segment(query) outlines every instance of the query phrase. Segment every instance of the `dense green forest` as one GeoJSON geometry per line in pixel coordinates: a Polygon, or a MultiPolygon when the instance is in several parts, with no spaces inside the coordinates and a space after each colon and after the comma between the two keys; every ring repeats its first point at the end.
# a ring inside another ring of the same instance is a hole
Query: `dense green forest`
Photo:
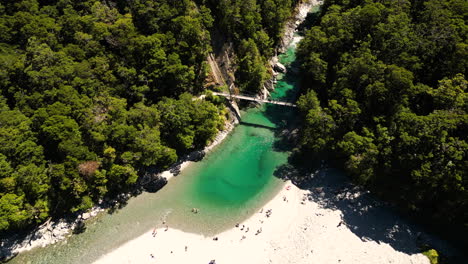
{"type": "Polygon", "coordinates": [[[298,52],[307,89],[297,102],[304,117],[300,148],[302,155],[333,158],[347,170],[358,183],[365,185],[412,214],[448,234],[450,230],[466,239],[468,232],[468,97],[466,76],[468,60],[467,26],[468,4],[467,0],[398,0],[363,1],[359,0],[326,0],[321,13],[299,46],[298,52]]]}
{"type": "Polygon", "coordinates": [[[285,20],[290,16],[296,2],[291,0],[162,0],[106,1],[38,0],[7,0],[0,3],[0,232],[19,230],[39,224],[47,218],[85,210],[100,200],[132,189],[139,178],[150,166],[160,170],[168,167],[182,155],[192,150],[203,147],[213,139],[219,129],[223,128],[226,112],[220,100],[195,100],[193,96],[203,93],[208,70],[206,58],[211,49],[211,36],[215,25],[235,47],[239,69],[236,73],[238,85],[243,89],[258,90],[267,76],[266,60],[273,52],[280,37],[285,20]]]}
{"type": "Polygon", "coordinates": [[[296,5],[303,0],[204,0],[200,1],[210,7],[218,24],[218,30],[226,32],[230,39],[235,45],[238,68],[236,72],[236,83],[240,90],[249,93],[255,93],[261,90],[265,81],[270,77],[267,62],[274,54],[275,48],[282,36],[285,22],[291,15],[296,5]]]}

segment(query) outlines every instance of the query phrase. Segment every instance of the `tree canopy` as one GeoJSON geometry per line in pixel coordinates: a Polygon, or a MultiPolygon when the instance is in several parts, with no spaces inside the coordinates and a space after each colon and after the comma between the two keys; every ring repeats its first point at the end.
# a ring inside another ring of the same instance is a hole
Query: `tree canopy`
{"type": "Polygon", "coordinates": [[[105,197],[112,197],[133,187],[142,173],[149,167],[164,169],[176,161],[178,157],[209,143],[224,123],[225,109],[218,99],[209,96],[206,100],[198,100],[193,96],[202,94],[207,74],[207,56],[212,50],[211,36],[220,31],[233,46],[235,53],[233,60],[237,64],[236,83],[242,90],[256,92],[261,89],[268,73],[267,62],[279,42],[286,21],[291,15],[298,0],[149,0],[117,1],[21,0],[0,2],[0,111],[0,232],[17,230],[39,224],[49,217],[85,210],[105,197]]]}
{"type": "Polygon", "coordinates": [[[262,89],[268,75],[267,62],[274,54],[274,52],[282,37],[285,24],[288,18],[290,18],[296,6],[302,0],[196,0],[201,4],[203,4],[209,7],[218,26],[218,30],[223,32],[234,44],[237,59],[236,83],[241,91],[249,93],[257,93],[262,89]]]}
{"type": "Polygon", "coordinates": [[[20,1],[2,1],[0,7],[0,112],[0,232],[20,229],[40,223],[49,217],[87,209],[104,197],[110,197],[130,189],[148,167],[163,169],[175,162],[179,156],[209,143],[224,124],[224,106],[205,100],[196,100],[191,97],[203,92],[203,83],[206,77],[206,57],[211,50],[210,35],[213,19],[210,9],[202,3],[186,0],[182,1],[154,0],[120,1],[67,1],[24,0],[20,1]]]}
{"type": "Polygon", "coordinates": [[[329,0],[324,3],[320,17],[299,44],[298,52],[307,89],[298,101],[304,122],[302,133],[301,148],[303,155],[328,155],[335,158],[353,177],[356,181],[371,188],[432,225],[449,227],[466,238],[468,231],[468,94],[466,77],[468,60],[466,19],[468,14],[468,2],[460,0],[440,1],[436,0],[362,1],[329,0]]]}

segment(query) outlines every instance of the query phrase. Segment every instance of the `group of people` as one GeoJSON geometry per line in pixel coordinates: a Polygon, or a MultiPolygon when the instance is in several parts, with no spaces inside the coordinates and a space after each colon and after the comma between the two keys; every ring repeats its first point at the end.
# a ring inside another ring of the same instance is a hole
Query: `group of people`
{"type": "Polygon", "coordinates": [[[262,232],[262,228],[260,227],[255,234],[256,235],[260,234],[262,232]]]}
{"type": "MultiPolygon", "coordinates": [[[[155,237],[157,234],[157,228],[155,227],[152,232],[152,236],[155,237]]],[[[168,231],[169,228],[167,224],[164,230],[164,231],[168,231]]],[[[163,224],[165,224],[165,221],[163,221],[163,224]]]]}
{"type": "MultiPolygon", "coordinates": [[[[242,227],[239,229],[242,231],[246,230],[245,231],[245,233],[249,232],[250,229],[243,224],[242,223],[242,227]]],[[[269,209],[265,212],[266,216],[266,217],[270,217],[272,213],[272,209],[269,209]]],[[[256,231],[255,235],[259,235],[263,231],[261,227],[256,231]]],[[[234,226],[237,228],[241,227],[240,226],[240,224],[238,223],[234,226]]],[[[246,237],[244,234],[241,239],[242,240],[246,238],[246,237]]],[[[262,208],[259,213],[263,213],[263,208],[262,208]]],[[[260,220],[261,223],[263,223],[263,220],[260,220]]]]}
{"type": "MultiPolygon", "coordinates": [[[[247,227],[244,225],[241,226],[243,227],[239,230],[243,231],[245,228],[246,231],[244,232],[248,232],[249,231],[249,227],[247,227]]],[[[236,227],[239,227],[239,224],[236,224],[236,227]]]]}
{"type": "MultiPolygon", "coordinates": [[[[165,222],[163,219],[162,224],[165,225],[165,230],[163,231],[168,231],[169,228],[167,224],[166,225],[166,220],[165,222]]],[[[155,237],[157,233],[157,228],[154,228],[152,232],[152,236],[155,237]]],[[[150,257],[153,259],[156,257],[154,256],[151,252],[150,257]]],[[[185,252],[187,252],[188,248],[188,246],[185,246],[185,252]]],[[[171,255],[173,252],[174,251],[171,251],[171,255]]],[[[216,239],[217,241],[217,236],[216,239]]]]}

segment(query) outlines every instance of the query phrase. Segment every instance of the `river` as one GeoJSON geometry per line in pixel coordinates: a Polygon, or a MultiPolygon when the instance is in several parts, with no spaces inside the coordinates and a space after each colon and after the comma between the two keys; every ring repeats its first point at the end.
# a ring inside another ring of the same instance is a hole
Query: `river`
{"type": "MultiPolygon", "coordinates": [[[[56,244],[22,253],[8,263],[91,263],[105,253],[157,226],[161,226],[163,219],[173,228],[209,236],[227,229],[250,216],[277,193],[282,185],[283,181],[274,176],[275,170],[287,162],[290,148],[281,141],[280,132],[293,124],[296,109],[283,106],[266,104],[243,111],[241,123],[231,132],[229,136],[200,162],[192,164],[171,180],[163,189],[156,193],[144,193],[129,200],[126,206],[112,213],[100,215],[89,223],[85,231],[56,244]],[[195,214],[191,212],[191,208],[199,208],[199,213],[195,214]]],[[[294,100],[298,91],[296,84],[295,46],[301,37],[296,36],[285,53],[279,56],[280,62],[287,66],[289,72],[279,75],[275,91],[271,93],[271,98],[286,101],[294,100]]]]}

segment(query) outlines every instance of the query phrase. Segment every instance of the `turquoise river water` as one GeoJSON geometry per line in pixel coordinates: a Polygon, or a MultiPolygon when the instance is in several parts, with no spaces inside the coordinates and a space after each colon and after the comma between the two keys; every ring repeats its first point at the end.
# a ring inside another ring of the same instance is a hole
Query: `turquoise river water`
{"type": "MultiPolygon", "coordinates": [[[[282,181],[274,176],[275,170],[286,162],[289,154],[287,147],[282,146],[278,132],[294,119],[296,109],[283,106],[265,104],[256,108],[251,108],[242,113],[242,122],[231,132],[229,136],[200,162],[192,164],[179,175],[171,180],[164,188],[156,193],[145,193],[130,199],[125,207],[111,214],[103,214],[89,223],[85,232],[75,235],[57,244],[23,253],[14,258],[10,263],[91,263],[104,254],[126,242],[161,224],[163,219],[173,228],[210,236],[229,228],[251,215],[276,194],[282,185],[282,181]],[[194,215],[191,211],[192,208],[199,208],[199,213],[194,215]]],[[[280,76],[271,98],[287,101],[295,99],[297,91],[295,81],[297,79],[294,73],[295,40],[284,54],[280,55],[280,61],[291,69],[284,76],[280,76]]]]}

